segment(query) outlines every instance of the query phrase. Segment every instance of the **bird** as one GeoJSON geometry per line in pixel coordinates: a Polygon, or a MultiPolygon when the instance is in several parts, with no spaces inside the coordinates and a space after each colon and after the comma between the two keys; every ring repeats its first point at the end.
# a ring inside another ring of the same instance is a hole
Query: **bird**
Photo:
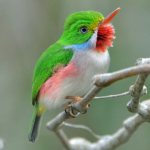
{"type": "Polygon", "coordinates": [[[40,122],[42,116],[46,110],[51,110],[63,107],[67,107],[70,103],[74,103],[80,100],[88,91],[92,86],[92,77],[97,74],[107,73],[110,63],[110,58],[108,48],[113,46],[113,42],[115,38],[115,30],[112,21],[119,12],[120,8],[115,9],[115,10],[105,17],[104,18],[103,14],[97,11],[83,11],[75,12],[68,16],[69,17],[65,20],[63,32],[58,41],[53,44],[44,51],[36,63],[33,75],[32,86],[32,103],[34,107],[34,115],[33,119],[32,126],[29,136],[29,141],[34,142],[38,135],[39,126],[40,122]]]}

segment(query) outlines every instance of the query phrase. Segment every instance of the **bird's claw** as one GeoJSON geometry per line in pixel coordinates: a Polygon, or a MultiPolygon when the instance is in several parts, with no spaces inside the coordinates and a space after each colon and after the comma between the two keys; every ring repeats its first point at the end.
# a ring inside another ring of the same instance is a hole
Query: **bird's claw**
{"type": "Polygon", "coordinates": [[[82,106],[82,111],[77,109],[78,108],[74,107],[74,105],[82,100],[82,97],[78,96],[67,96],[66,99],[69,99],[73,101],[69,102],[69,103],[66,108],[65,111],[67,113],[72,117],[74,118],[78,116],[81,112],[83,114],[87,113],[87,111],[90,106],[90,104],[88,104],[83,107],[82,106]]]}
{"type": "Polygon", "coordinates": [[[71,116],[72,118],[76,118],[79,114],[79,112],[74,109],[70,103],[65,110],[65,112],[71,116]]]}
{"type": "Polygon", "coordinates": [[[73,104],[70,104],[66,107],[65,112],[71,116],[72,118],[76,118],[80,113],[85,114],[87,113],[87,111],[90,106],[90,104],[87,104],[82,112],[80,112],[80,111],[75,109],[72,105],[73,104]]]}

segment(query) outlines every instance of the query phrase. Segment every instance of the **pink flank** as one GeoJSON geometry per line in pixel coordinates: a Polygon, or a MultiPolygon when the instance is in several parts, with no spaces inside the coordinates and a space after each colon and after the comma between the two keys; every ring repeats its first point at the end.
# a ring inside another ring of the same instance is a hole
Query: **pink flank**
{"type": "Polygon", "coordinates": [[[40,96],[44,97],[45,95],[49,95],[49,96],[56,91],[59,91],[59,86],[60,88],[64,80],[71,77],[75,77],[78,73],[76,66],[72,63],[71,63],[65,67],[60,69],[51,77],[43,84],[40,90],[40,96]]]}

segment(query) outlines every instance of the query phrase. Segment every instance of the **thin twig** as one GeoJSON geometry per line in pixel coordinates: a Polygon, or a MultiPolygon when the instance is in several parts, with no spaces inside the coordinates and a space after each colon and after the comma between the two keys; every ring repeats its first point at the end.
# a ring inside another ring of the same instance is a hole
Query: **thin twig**
{"type": "MultiPolygon", "coordinates": [[[[110,95],[104,96],[97,96],[93,98],[95,99],[104,99],[115,98],[124,96],[131,95],[132,97],[133,91],[133,85],[131,85],[129,89],[130,90],[122,93],[110,95]]],[[[141,95],[140,96],[146,95],[147,93],[147,88],[144,84],[142,91],[141,90],[141,95]]]]}
{"type": "Polygon", "coordinates": [[[62,126],[63,124],[64,126],[72,128],[81,129],[89,132],[94,138],[99,139],[100,139],[100,136],[96,134],[93,130],[88,127],[84,125],[80,125],[74,124],[63,122],[62,126]]]}
{"type": "Polygon", "coordinates": [[[94,99],[102,99],[115,98],[129,95],[130,93],[131,92],[127,91],[122,93],[112,95],[104,96],[94,97],[94,99]]]}
{"type": "Polygon", "coordinates": [[[71,150],[70,144],[68,139],[66,135],[62,129],[59,129],[55,131],[56,134],[66,149],[67,150],[71,150]]]}

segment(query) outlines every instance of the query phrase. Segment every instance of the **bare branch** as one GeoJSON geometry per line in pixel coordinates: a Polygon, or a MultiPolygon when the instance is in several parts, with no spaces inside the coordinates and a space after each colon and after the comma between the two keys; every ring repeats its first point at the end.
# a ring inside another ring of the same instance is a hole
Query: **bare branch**
{"type": "Polygon", "coordinates": [[[88,103],[90,103],[93,97],[95,97],[95,95],[105,87],[106,87],[119,80],[133,76],[143,73],[150,73],[150,64],[143,64],[145,65],[141,65],[127,68],[128,69],[122,69],[122,70],[111,73],[104,74],[98,75],[97,74],[94,78],[94,82],[95,86],[93,86],[93,87],[83,98],[80,102],[74,104],[73,107],[74,108],[80,112],[81,112],[81,113],[85,111],[85,107],[86,107],[88,103]]]}
{"type": "MultiPolygon", "coordinates": [[[[150,100],[148,100],[142,103],[142,106],[144,105],[146,107],[144,108],[145,114],[143,118],[141,115],[142,114],[136,114],[133,116],[126,119],[123,123],[123,127],[122,127],[117,131],[113,134],[111,135],[103,136],[97,141],[93,143],[83,138],[74,138],[70,140],[71,150],[83,150],[81,149],[88,150],[113,150],[115,149],[124,143],[128,141],[133,134],[141,124],[148,121],[149,123],[150,119],[150,100]]],[[[143,107],[140,108],[139,106],[140,111],[139,109],[140,113],[143,108],[143,107]]]]}
{"type": "MultiPolygon", "coordinates": [[[[80,102],[73,104],[72,108],[73,107],[76,110],[80,112],[84,112],[85,111],[85,107],[101,89],[107,86],[108,86],[113,83],[124,78],[125,78],[137,75],[141,73],[150,73],[150,64],[143,64],[145,65],[141,65],[127,68],[128,69],[122,69],[122,70],[111,73],[106,74],[96,75],[94,78],[94,84],[92,88],[83,98],[80,102]]],[[[70,118],[71,117],[68,113],[64,112],[62,112],[52,120],[49,123],[48,121],[47,127],[52,130],[54,130],[64,121],[70,118]]]]}
{"type": "MultiPolygon", "coordinates": [[[[130,94],[132,97],[132,99],[128,102],[127,107],[130,112],[137,112],[138,110],[138,109],[140,98],[143,88],[145,82],[147,77],[148,77],[148,73],[142,73],[138,75],[137,80],[136,80],[134,85],[130,88],[130,92],[131,90],[130,94]]],[[[148,62],[145,60],[144,62],[144,59],[141,59],[137,61],[138,65],[140,65],[144,63],[144,64],[146,63],[149,63],[149,60],[148,62]]]]}
{"type": "Polygon", "coordinates": [[[69,112],[65,112],[65,111],[56,116],[54,119],[47,123],[47,128],[57,133],[58,136],[64,145],[67,149],[86,149],[88,150],[88,147],[92,150],[98,149],[103,150],[112,150],[114,149],[123,143],[125,143],[130,137],[139,125],[146,121],[150,121],[150,102],[144,103],[139,103],[139,99],[142,94],[143,94],[144,84],[147,77],[150,72],[150,58],[145,58],[147,59],[138,59],[138,66],[135,66],[124,69],[111,73],[96,75],[93,79],[94,81],[93,86],[80,102],[72,104],[71,109],[73,110],[72,113],[77,117],[80,113],[84,113],[86,111],[86,107],[91,101],[99,91],[115,82],[120,80],[123,79],[137,75],[138,75],[138,77],[134,85],[129,89],[132,91],[129,91],[133,98],[132,99],[130,103],[131,108],[132,112],[134,112],[139,113],[132,117],[131,117],[125,121],[122,128],[117,131],[114,135],[109,136],[105,136],[97,142],[95,143],[90,143],[86,140],[81,138],[79,139],[74,138],[76,139],[71,140],[69,145],[65,141],[63,138],[62,131],[60,133],[60,126],[61,128],[63,122],[72,117],[69,112]],[[98,148],[95,147],[98,146],[98,148]]]}

